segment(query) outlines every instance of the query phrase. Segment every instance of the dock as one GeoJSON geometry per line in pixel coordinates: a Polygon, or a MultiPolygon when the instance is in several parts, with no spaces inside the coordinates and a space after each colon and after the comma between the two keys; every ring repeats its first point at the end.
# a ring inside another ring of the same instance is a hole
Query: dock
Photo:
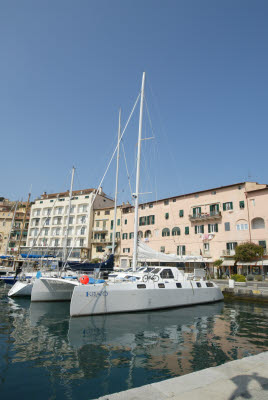
{"type": "Polygon", "coordinates": [[[257,355],[246,357],[240,360],[231,361],[219,366],[206,369],[178,377],[151,384],[98,398],[98,400],[165,400],[169,399],[176,400],[240,400],[245,399],[260,400],[264,400],[268,398],[268,351],[257,355]]]}

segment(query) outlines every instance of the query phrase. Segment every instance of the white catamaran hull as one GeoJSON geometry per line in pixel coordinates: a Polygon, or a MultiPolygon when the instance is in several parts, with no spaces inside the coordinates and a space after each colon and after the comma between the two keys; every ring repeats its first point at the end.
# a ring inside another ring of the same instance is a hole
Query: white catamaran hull
{"type": "Polygon", "coordinates": [[[157,284],[151,283],[147,283],[146,288],[137,289],[137,285],[131,283],[103,285],[80,285],[75,287],[72,296],[70,310],[70,315],[75,316],[129,312],[169,308],[221,301],[223,297],[221,290],[216,286],[210,287],[194,288],[186,284],[185,287],[178,288],[175,282],[165,283],[165,288],[160,288],[157,284]]]}
{"type": "Polygon", "coordinates": [[[50,301],[70,301],[71,299],[74,288],[79,282],[66,279],[56,278],[39,278],[41,279],[36,279],[33,285],[31,296],[31,302],[45,301],[43,302],[50,301]]]}
{"type": "Polygon", "coordinates": [[[31,280],[30,282],[24,281],[17,281],[12,287],[9,291],[8,294],[9,297],[30,297],[31,295],[33,284],[33,283],[31,280]]]}

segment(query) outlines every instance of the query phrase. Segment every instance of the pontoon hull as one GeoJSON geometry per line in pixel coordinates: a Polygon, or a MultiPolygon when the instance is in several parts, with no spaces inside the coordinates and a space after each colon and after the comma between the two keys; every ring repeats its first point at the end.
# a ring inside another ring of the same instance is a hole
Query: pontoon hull
{"type": "Polygon", "coordinates": [[[31,302],[37,302],[60,301],[70,301],[72,296],[73,290],[75,286],[76,282],[71,280],[56,278],[41,278],[35,280],[32,290],[31,297],[31,302]]]}
{"type": "Polygon", "coordinates": [[[8,294],[9,297],[30,297],[31,295],[33,284],[30,280],[30,282],[24,281],[17,281],[12,287],[9,291],[8,294]]]}
{"type": "Polygon", "coordinates": [[[131,284],[119,285],[82,285],[75,287],[71,300],[70,315],[75,316],[116,313],[142,311],[170,308],[215,302],[224,299],[221,290],[217,287],[191,288],[177,288],[175,284],[166,285],[165,288],[159,288],[158,285],[147,285],[147,289],[138,289],[131,284]]]}

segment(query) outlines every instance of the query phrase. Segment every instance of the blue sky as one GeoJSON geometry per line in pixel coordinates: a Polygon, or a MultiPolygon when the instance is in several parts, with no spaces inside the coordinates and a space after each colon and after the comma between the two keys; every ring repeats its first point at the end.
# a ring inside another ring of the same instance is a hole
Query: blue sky
{"type": "MultiPolygon", "coordinates": [[[[75,189],[97,187],[104,172],[116,142],[119,107],[122,107],[122,126],[125,123],[140,89],[142,72],[146,70],[146,98],[149,112],[144,112],[144,136],[152,136],[149,120],[150,115],[155,139],[145,142],[142,151],[142,180],[141,191],[153,193],[142,197],[142,201],[165,197],[243,181],[247,179],[268,183],[267,153],[268,103],[268,1],[228,0],[161,0],[96,0],[56,0],[52,1],[30,0],[10,0],[0,2],[0,103],[1,165],[0,194],[11,199],[26,198],[31,184],[33,199],[44,191],[56,192],[68,189],[72,164],[76,167],[75,189]]],[[[131,183],[134,189],[135,154],[138,128],[138,108],[124,138],[128,168],[131,174],[131,183]]],[[[131,200],[123,155],[120,166],[119,201],[131,200]]],[[[113,197],[115,168],[115,161],[103,185],[104,191],[113,197]]]]}

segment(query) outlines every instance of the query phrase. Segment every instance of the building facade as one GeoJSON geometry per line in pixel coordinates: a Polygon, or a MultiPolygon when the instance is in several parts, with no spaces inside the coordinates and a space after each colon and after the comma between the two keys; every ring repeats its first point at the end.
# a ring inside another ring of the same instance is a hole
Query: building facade
{"type": "MultiPolygon", "coordinates": [[[[110,207],[94,211],[94,221],[92,231],[92,259],[96,258],[101,260],[103,258],[104,254],[108,254],[112,249],[113,232],[114,218],[114,207],[110,207]]],[[[122,218],[121,207],[117,207],[116,218],[115,252],[114,254],[115,258],[115,265],[120,267],[120,260],[121,226],[122,218]]]]}
{"type": "MultiPolygon", "coordinates": [[[[233,257],[236,245],[251,241],[264,247],[266,255],[266,248],[268,240],[268,186],[259,184],[255,182],[243,182],[237,184],[215,188],[147,203],[139,205],[139,237],[153,249],[161,252],[182,255],[202,255],[207,265],[212,266],[214,261],[219,258],[223,259],[223,267],[230,268],[230,272],[249,272],[248,265],[241,265],[235,266],[233,257]]],[[[134,208],[129,205],[122,205],[122,221],[120,267],[125,268],[131,265],[133,246],[134,208]]],[[[268,265],[267,256],[262,261],[264,266],[268,265]]]]}
{"type": "Polygon", "coordinates": [[[18,203],[17,206],[15,216],[14,215],[16,205],[16,202],[1,198],[0,201],[0,254],[4,254],[13,255],[17,254],[26,244],[29,221],[30,213],[30,204],[27,208],[27,203],[25,202],[18,203]],[[13,215],[15,220],[13,222],[13,215]],[[14,225],[12,227],[12,220],[14,225]]]}
{"type": "MultiPolygon", "coordinates": [[[[32,204],[29,226],[29,230],[26,251],[30,250],[32,254],[47,254],[59,257],[63,256],[65,244],[68,214],[69,210],[69,192],[50,194],[45,193],[32,204]]],[[[101,188],[96,195],[96,189],[84,189],[86,190],[73,191],[72,195],[67,242],[67,253],[70,259],[91,259],[91,246],[93,215],[93,210],[109,206],[113,206],[114,201],[108,197],[103,192],[101,188]]]]}

